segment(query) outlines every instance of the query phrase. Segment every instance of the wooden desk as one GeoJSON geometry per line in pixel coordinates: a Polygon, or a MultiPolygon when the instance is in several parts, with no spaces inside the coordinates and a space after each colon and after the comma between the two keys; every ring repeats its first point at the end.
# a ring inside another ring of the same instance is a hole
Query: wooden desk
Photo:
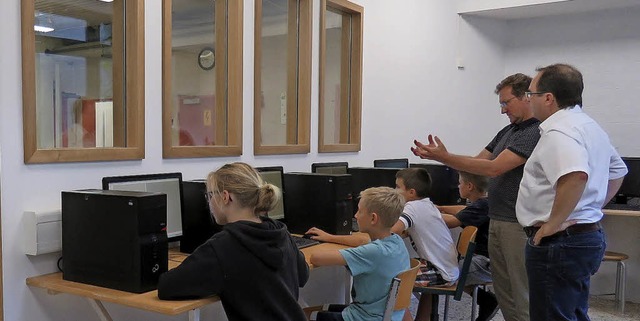
{"type": "Polygon", "coordinates": [[[640,217],[640,211],[626,210],[616,210],[608,209],[604,209],[602,210],[605,215],[619,216],[623,216],[640,217]]]}
{"type": "MultiPolygon", "coordinates": [[[[168,315],[176,315],[188,312],[190,321],[200,321],[200,308],[219,301],[219,297],[215,296],[207,298],[195,300],[168,301],[158,299],[156,290],[138,294],[70,281],[62,280],[62,273],[58,272],[34,277],[26,278],[26,285],[46,289],[49,294],[65,293],[85,297],[99,316],[101,321],[113,321],[102,302],[108,302],[168,315]]],[[[347,246],[329,243],[323,243],[300,250],[304,253],[307,263],[313,268],[309,261],[310,255],[317,251],[346,249],[347,246]]],[[[169,270],[177,267],[189,255],[172,249],[169,253],[169,270]]]]}

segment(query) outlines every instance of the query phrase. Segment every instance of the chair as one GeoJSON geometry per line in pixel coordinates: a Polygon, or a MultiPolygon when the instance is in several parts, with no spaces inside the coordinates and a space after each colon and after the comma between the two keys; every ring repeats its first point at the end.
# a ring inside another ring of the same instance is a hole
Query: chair
{"type": "Polygon", "coordinates": [[[417,259],[410,259],[410,269],[402,272],[392,280],[389,295],[383,317],[383,321],[390,321],[394,311],[403,310],[407,309],[410,305],[411,301],[411,296],[416,277],[419,269],[420,263],[417,259]]]}
{"type": "Polygon", "coordinates": [[[616,283],[614,296],[618,306],[619,311],[622,315],[624,313],[625,303],[626,279],[626,269],[625,264],[623,261],[628,259],[629,257],[627,254],[609,251],[605,251],[603,262],[617,262],[616,283]]]}
{"type": "Polygon", "coordinates": [[[421,293],[434,295],[434,302],[432,310],[431,320],[438,320],[438,295],[446,295],[445,302],[444,320],[446,321],[448,317],[449,300],[449,296],[453,296],[454,300],[460,301],[464,291],[465,284],[475,248],[475,239],[477,231],[477,227],[472,226],[468,226],[463,229],[460,235],[457,246],[458,255],[464,258],[459,278],[454,285],[447,287],[428,287],[414,286],[414,291],[421,293]]]}

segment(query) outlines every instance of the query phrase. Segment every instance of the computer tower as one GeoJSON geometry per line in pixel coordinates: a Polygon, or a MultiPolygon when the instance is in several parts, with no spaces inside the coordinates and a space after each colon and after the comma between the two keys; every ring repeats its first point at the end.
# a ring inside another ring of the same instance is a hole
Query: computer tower
{"type": "Polygon", "coordinates": [[[351,187],[351,176],[347,174],[294,173],[284,173],[284,188],[287,194],[285,201],[285,218],[289,231],[293,233],[302,234],[312,227],[317,227],[331,234],[346,235],[351,232],[353,215],[351,187]]]}
{"type": "Polygon", "coordinates": [[[156,289],[159,275],[168,270],[168,254],[166,224],[166,194],[160,193],[89,189],[91,190],[62,191],[62,229],[63,279],[131,292],[140,293],[156,289]]]}
{"type": "Polygon", "coordinates": [[[183,193],[182,230],[182,236],[180,240],[180,251],[184,253],[191,253],[199,246],[204,243],[216,233],[222,230],[222,226],[217,224],[213,216],[210,211],[209,206],[205,198],[206,190],[206,181],[202,180],[196,180],[192,181],[182,181],[183,193]]]}

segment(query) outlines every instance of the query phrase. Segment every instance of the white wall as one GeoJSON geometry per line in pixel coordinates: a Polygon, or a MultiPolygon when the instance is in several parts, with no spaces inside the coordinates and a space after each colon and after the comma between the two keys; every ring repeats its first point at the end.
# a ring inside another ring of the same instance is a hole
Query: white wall
{"type": "MultiPolygon", "coordinates": [[[[640,58],[640,9],[619,9],[594,13],[511,21],[508,27],[511,31],[506,49],[506,73],[521,72],[535,75],[535,68],[558,62],[570,63],[576,66],[583,74],[585,86],[583,97],[584,110],[601,124],[622,156],[640,156],[640,145],[637,138],[640,132],[640,115],[638,101],[635,96],[640,92],[640,58]]],[[[640,271],[640,233],[640,218],[613,216],[605,216],[603,223],[607,236],[607,249],[626,253],[630,255],[627,265],[627,300],[640,302],[640,275],[635,272],[640,271]]],[[[615,264],[602,264],[601,270],[593,279],[592,293],[611,293],[615,282],[615,264]]]]}
{"type": "MultiPolygon", "coordinates": [[[[244,75],[243,157],[167,160],[162,159],[161,124],[161,25],[161,1],[146,1],[145,72],[146,134],[146,156],[144,160],[66,164],[24,165],[22,147],[20,0],[4,0],[0,16],[0,43],[4,44],[0,56],[0,154],[1,173],[4,316],[6,321],[38,320],[99,320],[84,299],[68,295],[49,296],[43,290],[26,287],[25,278],[56,271],[57,254],[29,258],[21,252],[21,215],[24,210],[42,210],[60,207],[60,191],[83,188],[99,188],[102,176],[160,172],[181,171],[186,179],[202,178],[210,171],[226,162],[240,160],[259,166],[281,164],[288,171],[309,170],[312,162],[346,160],[353,166],[370,166],[375,158],[408,157],[415,161],[409,150],[413,138],[424,138],[427,133],[438,133],[452,152],[476,154],[507,121],[499,112],[493,88],[504,75],[504,55],[505,23],[480,19],[463,20],[459,18],[453,1],[384,1],[366,0],[354,1],[364,6],[364,55],[362,151],[358,153],[317,154],[318,44],[318,1],[314,1],[311,153],[303,155],[269,156],[253,156],[253,0],[246,0],[244,6],[244,75]],[[457,57],[465,64],[465,70],[456,69],[457,57]]],[[[187,320],[186,315],[173,318],[108,304],[115,320],[187,320]]],[[[206,309],[203,319],[219,312],[219,307],[206,309]]]]}

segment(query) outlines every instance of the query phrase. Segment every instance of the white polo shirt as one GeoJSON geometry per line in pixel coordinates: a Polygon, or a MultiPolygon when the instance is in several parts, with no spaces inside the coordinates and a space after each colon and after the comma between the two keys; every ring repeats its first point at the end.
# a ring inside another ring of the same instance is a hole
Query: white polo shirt
{"type": "Polygon", "coordinates": [[[624,163],[610,142],[608,136],[599,125],[577,106],[559,110],[540,124],[541,138],[525,165],[523,177],[520,186],[516,206],[516,215],[520,224],[524,226],[531,226],[537,223],[548,222],[556,191],[556,183],[560,177],[573,172],[585,172],[589,177],[583,194],[568,220],[576,219],[578,223],[589,223],[598,222],[603,216],[601,209],[605,200],[609,180],[621,178],[628,172],[624,163]]]}

